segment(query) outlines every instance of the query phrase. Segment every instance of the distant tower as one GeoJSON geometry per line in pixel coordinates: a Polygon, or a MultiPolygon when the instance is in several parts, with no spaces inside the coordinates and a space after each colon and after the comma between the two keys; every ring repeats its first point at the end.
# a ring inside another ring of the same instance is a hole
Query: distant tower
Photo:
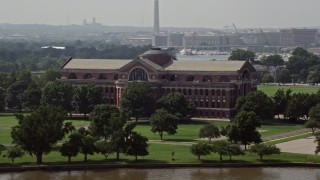
{"type": "Polygon", "coordinates": [[[159,30],[160,32],[159,27],[160,29],[159,24],[159,4],[158,0],[155,0],[154,3],[154,32],[153,32],[155,36],[158,36],[159,34],[159,30]]]}
{"type": "Polygon", "coordinates": [[[94,16],[92,19],[92,24],[96,24],[96,18],[94,16]]]}

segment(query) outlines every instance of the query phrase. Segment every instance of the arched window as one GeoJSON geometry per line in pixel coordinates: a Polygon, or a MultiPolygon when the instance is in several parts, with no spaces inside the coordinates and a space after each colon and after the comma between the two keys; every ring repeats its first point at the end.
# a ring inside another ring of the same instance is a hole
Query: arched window
{"type": "Polygon", "coordinates": [[[104,79],[108,79],[107,78],[106,74],[100,74],[99,77],[100,80],[104,79]]]}
{"type": "Polygon", "coordinates": [[[195,79],[196,78],[192,75],[189,75],[186,77],[186,81],[194,81],[195,79]]]}
{"type": "Polygon", "coordinates": [[[179,81],[179,76],[176,74],[175,74],[170,77],[170,81],[179,81]]]}
{"type": "Polygon", "coordinates": [[[118,80],[118,74],[114,75],[114,79],[113,77],[114,80],[118,80]]]}
{"type": "Polygon", "coordinates": [[[69,73],[68,79],[78,79],[76,74],[75,73],[71,73],[70,75],[69,73]]]}
{"type": "Polygon", "coordinates": [[[88,73],[86,73],[83,77],[83,79],[91,79],[92,77],[92,75],[88,73]]]}
{"type": "Polygon", "coordinates": [[[129,76],[129,81],[148,81],[148,74],[141,68],[134,68],[136,69],[132,70],[129,76]]]}
{"type": "Polygon", "coordinates": [[[250,79],[250,75],[248,71],[249,70],[245,70],[242,75],[242,80],[249,80],[250,79]]]}
{"type": "Polygon", "coordinates": [[[221,76],[219,80],[219,82],[230,82],[230,81],[229,77],[224,75],[225,76],[221,76]]]}
{"type": "Polygon", "coordinates": [[[205,82],[212,82],[212,78],[209,76],[207,75],[203,77],[202,81],[205,82]]]}

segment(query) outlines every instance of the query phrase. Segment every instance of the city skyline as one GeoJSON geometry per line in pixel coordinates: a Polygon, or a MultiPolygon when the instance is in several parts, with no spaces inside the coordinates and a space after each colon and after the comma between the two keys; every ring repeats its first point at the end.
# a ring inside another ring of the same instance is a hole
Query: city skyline
{"type": "MultiPolygon", "coordinates": [[[[204,27],[221,29],[234,23],[240,28],[275,28],[298,27],[315,27],[320,25],[317,19],[319,15],[318,8],[320,5],[320,1],[314,0],[304,0],[306,1],[293,0],[289,2],[284,0],[270,0],[266,1],[248,0],[203,0],[199,1],[191,0],[159,0],[160,27],[204,27]]],[[[46,24],[59,25],[82,24],[84,19],[90,24],[95,16],[97,23],[113,26],[130,26],[153,27],[153,9],[154,0],[109,0],[105,1],[95,0],[88,1],[84,0],[58,0],[54,1],[34,0],[23,1],[13,0],[2,0],[0,11],[0,23],[25,24],[46,24]]]]}

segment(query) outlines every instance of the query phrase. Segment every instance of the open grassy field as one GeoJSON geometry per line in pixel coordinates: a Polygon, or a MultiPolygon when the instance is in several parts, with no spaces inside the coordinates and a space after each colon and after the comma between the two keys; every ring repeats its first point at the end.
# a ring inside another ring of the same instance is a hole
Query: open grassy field
{"type": "MultiPolygon", "coordinates": [[[[195,142],[198,138],[198,133],[200,128],[207,124],[213,124],[219,127],[228,125],[230,122],[202,121],[194,121],[178,125],[178,130],[176,135],[164,135],[164,142],[153,140],[160,140],[159,135],[151,132],[149,123],[139,123],[135,130],[148,137],[152,142],[149,146],[149,155],[144,157],[139,157],[138,163],[215,163],[220,162],[218,154],[212,154],[204,157],[199,161],[190,151],[190,146],[183,144],[178,144],[181,142],[195,142]],[[171,161],[171,153],[175,151],[175,161],[171,161]]],[[[265,157],[266,162],[315,162],[320,163],[320,156],[295,154],[289,153],[282,153],[279,155],[274,155],[265,157]]],[[[17,124],[17,121],[12,114],[0,114],[0,144],[11,144],[11,139],[10,135],[11,127],[17,124]]],[[[263,130],[262,135],[263,137],[303,128],[303,125],[279,125],[275,126],[271,125],[264,125],[259,129],[263,130]]],[[[136,163],[133,157],[121,154],[121,161],[115,161],[115,154],[111,154],[108,160],[105,160],[104,155],[96,154],[88,157],[88,163],[136,163]]],[[[67,158],[60,155],[59,150],[58,152],[59,147],[55,147],[51,153],[44,155],[43,160],[45,164],[66,164],[67,158]]],[[[224,157],[223,163],[237,162],[254,163],[260,163],[259,157],[255,154],[247,152],[245,156],[232,157],[232,161],[229,161],[229,157],[224,157]]],[[[16,165],[35,165],[35,156],[26,155],[20,159],[16,159],[16,165]]],[[[8,158],[1,156],[0,159],[0,166],[11,166],[11,162],[8,158]]],[[[88,125],[89,121],[75,120],[65,120],[67,121],[71,121],[75,126],[88,125]]],[[[80,154],[77,157],[73,158],[73,164],[83,164],[84,155],[80,154]]],[[[7,154],[4,150],[1,154],[7,154]]]]}
{"type": "MultiPolygon", "coordinates": [[[[177,134],[173,135],[168,135],[165,133],[163,137],[165,141],[184,142],[192,142],[197,141],[200,128],[201,128],[207,124],[213,124],[218,127],[223,127],[229,124],[229,122],[207,121],[192,121],[189,123],[179,124],[178,127],[177,134]]],[[[15,126],[18,122],[13,114],[8,114],[2,113],[0,116],[0,144],[12,144],[11,134],[10,136],[11,131],[11,127],[15,126]]],[[[302,125],[296,124],[288,125],[262,125],[260,129],[262,137],[264,137],[300,129],[302,129],[305,127],[302,125]]],[[[160,136],[156,133],[151,132],[151,128],[148,122],[144,122],[138,124],[135,130],[139,132],[150,140],[160,140],[160,136]]],[[[89,125],[90,123],[89,121],[75,120],[66,120],[66,122],[71,122],[75,126],[89,125]]],[[[66,138],[63,140],[67,140],[67,136],[66,138]]]]}
{"type": "MultiPolygon", "coordinates": [[[[209,124],[213,124],[218,127],[221,128],[219,127],[225,126],[229,124],[229,122],[206,121],[205,121],[192,121],[192,123],[184,124],[179,124],[178,127],[177,134],[173,135],[168,135],[165,133],[163,137],[164,141],[189,142],[193,142],[197,140],[199,131],[204,125],[209,124]]],[[[261,136],[264,137],[291,131],[302,129],[304,128],[304,125],[298,124],[291,124],[293,125],[287,124],[289,125],[263,125],[259,128],[257,129],[261,130],[261,136]]],[[[147,137],[151,140],[160,140],[160,137],[158,133],[155,133],[151,132],[151,128],[149,124],[150,123],[139,123],[135,130],[139,132],[143,135],[147,137]]]]}
{"type": "Polygon", "coordinates": [[[320,88],[319,86],[311,86],[307,85],[303,86],[297,86],[299,85],[293,86],[294,85],[289,86],[285,85],[286,86],[269,85],[259,85],[258,88],[258,90],[260,90],[267,94],[267,95],[271,97],[274,96],[274,95],[278,89],[282,89],[286,90],[289,89],[293,90],[293,93],[311,93],[316,93],[320,88]]]}

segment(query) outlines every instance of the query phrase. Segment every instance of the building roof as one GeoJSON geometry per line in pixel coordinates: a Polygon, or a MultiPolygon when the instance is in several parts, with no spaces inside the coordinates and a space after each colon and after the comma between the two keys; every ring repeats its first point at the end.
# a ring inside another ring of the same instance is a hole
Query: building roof
{"type": "Polygon", "coordinates": [[[63,69],[83,69],[106,70],[115,70],[119,69],[125,65],[132,61],[132,60],[113,59],[72,59],[66,63],[63,67],[63,69]]]}
{"type": "Polygon", "coordinates": [[[218,72],[225,71],[230,71],[234,72],[240,70],[246,62],[246,61],[200,61],[181,61],[177,60],[179,61],[173,61],[173,63],[167,67],[166,66],[165,70],[172,71],[214,71],[218,72]]]}
{"type": "MultiPolygon", "coordinates": [[[[202,60],[196,61],[182,61],[176,60],[172,61],[172,64],[168,64],[165,68],[147,59],[143,59],[141,60],[158,71],[206,71],[211,72],[209,71],[220,72],[235,72],[241,69],[245,63],[245,61],[200,61],[202,60]]],[[[70,59],[63,67],[63,69],[67,69],[80,70],[82,69],[87,70],[117,70],[134,61],[134,60],[109,59],[108,59],[70,59]]]]}

